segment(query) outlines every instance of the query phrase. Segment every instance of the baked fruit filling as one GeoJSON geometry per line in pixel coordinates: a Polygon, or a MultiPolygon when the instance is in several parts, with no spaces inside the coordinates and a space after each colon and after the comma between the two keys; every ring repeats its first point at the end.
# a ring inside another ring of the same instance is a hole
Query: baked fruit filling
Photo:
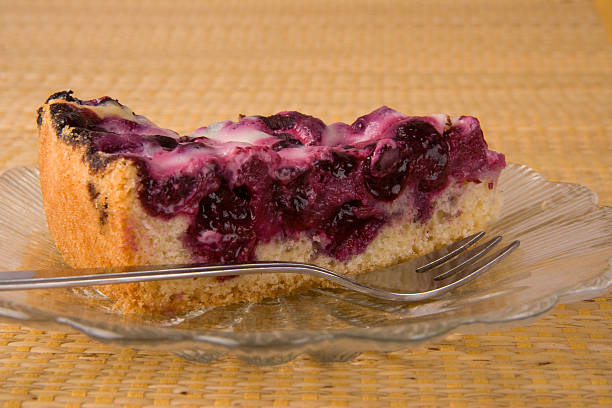
{"type": "Polygon", "coordinates": [[[278,235],[293,238],[304,232],[318,243],[317,250],[343,261],[363,251],[385,222],[409,212],[414,222],[425,222],[431,217],[433,200],[451,183],[459,184],[493,179],[505,164],[503,155],[488,150],[477,119],[467,116],[453,118],[443,115],[416,117],[407,116],[384,106],[350,124],[338,123],[327,126],[319,119],[296,112],[283,112],[270,116],[246,116],[235,122],[218,122],[182,137],[170,130],[158,128],[142,116],[137,116],[109,97],[81,102],[67,93],[55,96],[73,103],[53,105],[51,111],[60,126],[69,126],[77,130],[69,143],[88,143],[86,159],[93,171],[99,171],[110,162],[119,158],[130,159],[138,167],[140,179],[138,195],[143,206],[152,217],[171,218],[180,214],[193,218],[184,236],[184,245],[190,249],[196,262],[225,262],[255,260],[255,246],[278,235]]]}
{"type": "MultiPolygon", "coordinates": [[[[46,173],[60,172],[48,162],[70,156],[73,162],[66,171],[81,166],[85,171],[67,184],[85,182],[87,195],[97,215],[95,220],[101,237],[112,217],[121,218],[121,233],[134,235],[136,231],[159,231],[166,221],[179,243],[180,255],[104,259],[103,254],[96,257],[97,263],[230,262],[257,260],[275,253],[259,249],[280,242],[308,242],[308,255],[286,259],[340,265],[363,253],[385,228],[402,223],[429,231],[433,221],[458,219],[465,210],[459,202],[463,191],[480,184],[493,195],[498,175],[505,165],[504,155],[488,150],[478,120],[471,116],[451,117],[446,115],[408,116],[387,107],[381,107],[349,124],[341,123],[326,124],[319,119],[291,110],[269,116],[242,116],[237,122],[225,121],[200,128],[185,136],[160,128],[109,97],[80,101],[69,91],[53,94],[39,111],[41,181],[46,173]],[[111,196],[113,188],[124,190],[137,198],[141,208],[137,217],[116,211],[111,196]],[[136,177],[130,187],[109,184],[111,173],[121,166],[135,168],[136,177]]],[[[57,242],[64,224],[70,221],[48,202],[62,189],[42,186],[50,228],[57,242]]],[[[60,250],[74,266],[95,266],[67,244],[59,244],[60,250]]],[[[131,252],[145,251],[146,240],[132,237],[119,242],[131,252]]],[[[391,254],[388,259],[392,262],[402,258],[402,254],[391,254]]],[[[86,233],[77,232],[71,238],[87,238],[86,233]]]]}

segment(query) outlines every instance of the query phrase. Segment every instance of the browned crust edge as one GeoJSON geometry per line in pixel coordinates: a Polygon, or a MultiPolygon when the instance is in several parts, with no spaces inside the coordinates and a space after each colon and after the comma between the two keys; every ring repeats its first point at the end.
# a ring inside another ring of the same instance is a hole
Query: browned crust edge
{"type": "MultiPolygon", "coordinates": [[[[49,230],[60,252],[68,264],[79,267],[105,266],[131,263],[133,257],[127,247],[129,236],[125,227],[124,217],[117,213],[119,197],[116,192],[98,190],[96,179],[103,178],[107,173],[118,172],[125,176],[127,163],[123,160],[114,163],[101,175],[93,176],[83,158],[87,146],[72,146],[60,140],[55,130],[51,113],[49,109],[50,104],[43,107],[38,143],[39,152],[38,159],[42,197],[49,230]],[[92,187],[97,190],[92,194],[92,187]]],[[[63,132],[71,132],[72,128],[64,127],[63,132]]]]}

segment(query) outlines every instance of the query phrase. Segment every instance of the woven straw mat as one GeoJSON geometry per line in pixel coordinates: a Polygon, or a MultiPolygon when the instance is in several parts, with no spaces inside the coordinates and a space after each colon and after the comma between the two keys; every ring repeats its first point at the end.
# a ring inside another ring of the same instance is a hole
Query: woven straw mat
{"type": "MultiPolygon", "coordinates": [[[[612,51],[607,32],[610,1],[393,1],[176,1],[121,2],[117,1],[0,1],[0,169],[36,162],[35,109],[53,92],[71,87],[82,99],[110,95],[164,126],[185,133],[210,122],[234,118],[239,114],[268,114],[292,108],[330,121],[349,121],[383,104],[413,115],[439,112],[474,115],[480,119],[491,148],[505,153],[510,161],[527,164],[549,179],[580,183],[597,191],[601,204],[612,204],[612,51]]],[[[610,296],[556,307],[550,315],[518,328],[470,336],[455,335],[441,342],[390,354],[366,353],[347,363],[320,364],[305,356],[281,366],[263,368],[247,365],[231,355],[211,364],[195,364],[164,353],[140,352],[99,344],[76,332],[46,332],[17,324],[0,324],[0,407],[62,407],[221,406],[252,407],[269,406],[426,407],[459,406],[557,406],[577,407],[612,406],[612,300],[610,296]]]]}

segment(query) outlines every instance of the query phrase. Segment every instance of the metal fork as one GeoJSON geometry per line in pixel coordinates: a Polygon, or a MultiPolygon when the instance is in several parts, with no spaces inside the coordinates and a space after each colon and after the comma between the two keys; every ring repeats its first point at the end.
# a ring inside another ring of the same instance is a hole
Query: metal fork
{"type": "Polygon", "coordinates": [[[440,295],[467,283],[498,262],[519,246],[519,241],[514,241],[500,250],[484,258],[501,240],[500,235],[472,249],[467,249],[486,234],[480,232],[417,259],[372,272],[363,276],[347,277],[321,267],[308,264],[289,262],[260,262],[223,265],[185,265],[141,266],[83,269],[63,268],[48,270],[12,271],[0,272],[0,291],[100,285],[176,279],[210,277],[222,277],[260,273],[290,273],[311,275],[331,281],[345,288],[377,298],[396,301],[420,301],[440,295]]]}

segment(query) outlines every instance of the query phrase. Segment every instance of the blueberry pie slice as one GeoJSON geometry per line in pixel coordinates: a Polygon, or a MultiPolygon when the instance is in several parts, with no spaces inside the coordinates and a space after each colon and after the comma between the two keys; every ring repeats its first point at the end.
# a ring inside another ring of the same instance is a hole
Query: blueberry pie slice
{"type": "MultiPolygon", "coordinates": [[[[70,91],[53,94],[38,111],[40,180],[49,230],[66,261],[75,267],[152,264],[219,263],[258,260],[288,260],[317,264],[344,274],[357,274],[419,256],[483,228],[495,217],[499,205],[496,193],[497,178],[505,165],[504,156],[488,149],[477,119],[468,116],[452,117],[445,115],[407,116],[384,106],[350,123],[327,124],[314,117],[287,110],[271,116],[242,116],[238,122],[227,121],[211,124],[185,136],[157,126],[110,97],[80,101],[70,91]]],[[[258,300],[327,283],[305,276],[278,274],[136,283],[100,288],[125,312],[181,312],[197,307],[258,300]]]]}

